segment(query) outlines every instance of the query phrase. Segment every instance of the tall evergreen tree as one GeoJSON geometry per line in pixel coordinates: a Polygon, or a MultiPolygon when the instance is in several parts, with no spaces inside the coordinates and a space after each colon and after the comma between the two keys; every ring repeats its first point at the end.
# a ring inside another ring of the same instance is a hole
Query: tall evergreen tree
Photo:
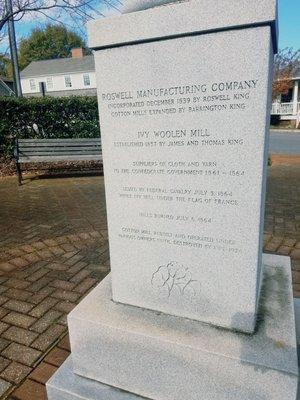
{"type": "Polygon", "coordinates": [[[21,40],[19,48],[19,61],[21,69],[25,68],[30,62],[35,61],[60,58],[66,58],[71,56],[71,49],[77,47],[84,47],[85,44],[82,38],[76,33],[65,28],[65,26],[48,24],[45,29],[35,28],[29,37],[21,40]]]}

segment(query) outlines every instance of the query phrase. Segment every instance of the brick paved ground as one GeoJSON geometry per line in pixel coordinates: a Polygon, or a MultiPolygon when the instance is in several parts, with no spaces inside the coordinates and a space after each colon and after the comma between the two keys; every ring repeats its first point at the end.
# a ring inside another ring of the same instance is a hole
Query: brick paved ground
{"type": "MultiPolygon", "coordinates": [[[[0,399],[29,400],[46,400],[44,384],[69,354],[69,345],[67,333],[66,316],[73,308],[109,271],[109,261],[103,180],[101,176],[100,177],[47,179],[30,181],[20,188],[16,184],[16,180],[12,178],[0,180],[0,384],[0,399]]],[[[300,165],[275,165],[269,169],[265,238],[265,250],[290,255],[293,259],[293,268],[295,295],[300,295],[300,165]]]]}
{"type": "MultiPolygon", "coordinates": [[[[267,191],[265,221],[265,251],[291,256],[292,261],[294,288],[294,293],[295,297],[300,297],[300,163],[293,160],[291,165],[288,165],[290,159],[282,157],[278,162],[277,157],[274,157],[274,165],[269,169],[267,191]]],[[[300,160],[299,156],[296,161],[300,160]]]]}
{"type": "Polygon", "coordinates": [[[46,399],[44,384],[69,354],[69,346],[67,334],[66,316],[75,306],[109,271],[109,262],[103,181],[103,177],[73,178],[34,180],[19,188],[13,178],[0,180],[0,354],[0,399],[37,400],[46,399]]]}

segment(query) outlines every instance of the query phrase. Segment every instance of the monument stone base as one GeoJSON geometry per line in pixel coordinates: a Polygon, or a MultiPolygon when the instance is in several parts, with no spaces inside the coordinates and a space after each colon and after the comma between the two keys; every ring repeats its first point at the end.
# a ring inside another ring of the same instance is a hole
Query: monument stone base
{"type": "Polygon", "coordinates": [[[72,361],[70,356],[47,383],[47,388],[48,400],[139,400],[144,398],[112,387],[77,375],[73,372],[72,361]]]}
{"type": "MultiPolygon", "coordinates": [[[[50,380],[47,385],[48,400],[148,400],[143,397],[127,392],[121,390],[77,375],[73,372],[71,356],[69,357],[50,380]]],[[[300,400],[300,391],[298,391],[297,400],[300,400]]],[[[300,323],[300,314],[298,314],[298,319],[300,323]]]]}
{"type": "Polygon", "coordinates": [[[87,296],[69,316],[69,328],[72,352],[73,370],[76,374],[72,373],[69,360],[47,384],[49,400],[102,399],[126,400],[144,398],[156,400],[196,400],[200,398],[212,400],[296,400],[298,377],[298,363],[290,259],[287,257],[264,254],[263,258],[264,268],[264,282],[262,291],[258,326],[254,336],[217,328],[203,323],[167,315],[139,308],[114,303],[111,299],[110,278],[107,278],[87,296]]]}

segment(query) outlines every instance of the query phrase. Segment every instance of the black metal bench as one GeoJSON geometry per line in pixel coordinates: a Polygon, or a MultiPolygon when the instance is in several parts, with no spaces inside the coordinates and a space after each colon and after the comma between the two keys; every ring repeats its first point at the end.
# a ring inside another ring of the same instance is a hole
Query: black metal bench
{"type": "Polygon", "coordinates": [[[52,162],[69,161],[102,161],[102,157],[101,138],[84,138],[82,139],[20,139],[16,140],[14,152],[16,163],[19,186],[22,184],[22,178],[21,163],[27,163],[52,162]]]}

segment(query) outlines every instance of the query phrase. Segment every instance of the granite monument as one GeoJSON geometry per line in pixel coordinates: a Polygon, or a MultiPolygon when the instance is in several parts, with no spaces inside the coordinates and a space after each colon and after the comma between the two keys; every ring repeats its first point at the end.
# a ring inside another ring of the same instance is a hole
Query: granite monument
{"type": "Polygon", "coordinates": [[[181,2],[155,1],[136,2],[131,0],[124,10],[127,14],[90,22],[88,26],[90,47],[95,50],[95,55],[104,165],[111,264],[111,274],[68,316],[72,353],[72,358],[48,384],[49,399],[123,399],[148,398],[154,400],[210,399],[219,400],[296,400],[298,374],[295,325],[289,258],[262,254],[262,242],[273,58],[277,50],[277,5],[275,0],[248,2],[244,0],[194,0],[181,2]]]}

